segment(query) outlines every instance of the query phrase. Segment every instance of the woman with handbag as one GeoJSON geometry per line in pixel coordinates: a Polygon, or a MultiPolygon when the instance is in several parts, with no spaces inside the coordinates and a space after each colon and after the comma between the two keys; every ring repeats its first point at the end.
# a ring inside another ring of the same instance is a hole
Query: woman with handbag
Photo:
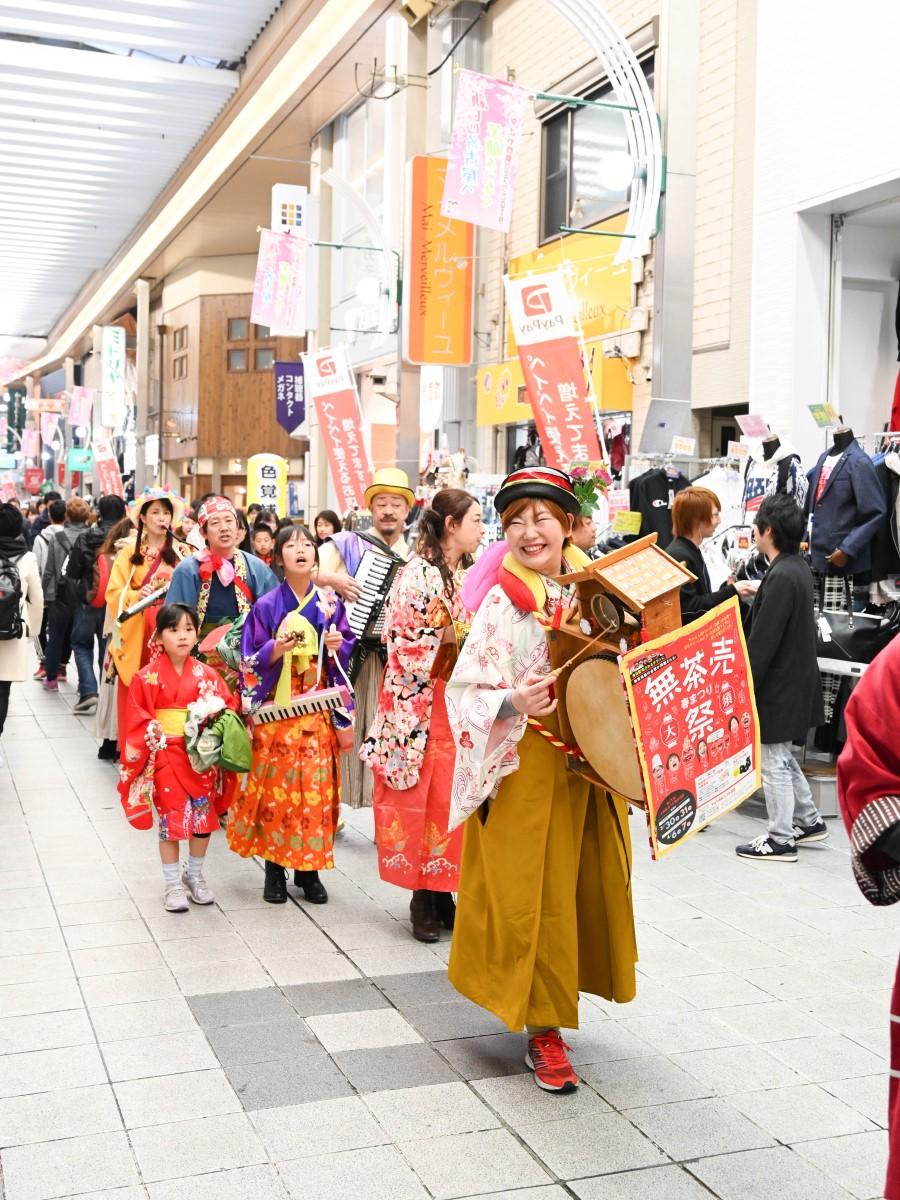
{"type": "Polygon", "coordinates": [[[129,515],[136,528],[135,537],[118,552],[112,565],[106,589],[106,604],[111,633],[109,652],[118,677],[117,708],[120,749],[130,683],[135,674],[148,660],[150,641],[154,633],[156,617],[163,603],[162,599],[120,624],[119,619],[126,610],[167,584],[179,562],[190,554],[190,548],[174,539],[173,528],[181,522],[184,503],[166,488],[146,488],[130,507],[129,515]]]}
{"type": "MultiPolygon", "coordinates": [[[[287,899],[285,868],[294,869],[294,881],[310,903],[327,903],[327,892],[317,872],[333,868],[333,847],[340,811],[339,728],[352,737],[352,723],[345,709],[342,714],[325,711],[299,713],[253,726],[253,762],[245,791],[233,800],[227,830],[229,846],[242,857],[260,855],[265,861],[264,901],[283,904],[287,899]]],[[[274,560],[284,571],[284,583],[255,602],[243,626],[241,644],[241,688],[246,706],[253,712],[266,702],[289,709],[293,701],[316,689],[346,684],[345,672],[354,643],[341,601],[332,593],[318,589],[311,580],[319,556],[313,535],[302,525],[281,529],[275,543],[274,560]]]]}
{"type": "Polygon", "coordinates": [[[456,659],[459,635],[469,617],[460,595],[463,574],[485,533],[480,504],[465,490],[449,488],[438,491],[420,519],[417,552],[400,571],[387,600],[384,641],[387,647],[387,664],[379,696],[377,714],[360,753],[375,774],[374,801],[376,842],[381,879],[412,891],[410,909],[413,937],[422,942],[438,942],[441,928],[453,929],[455,909],[452,893],[458,888],[462,830],[448,831],[455,749],[444,702],[445,686],[456,659]]]}

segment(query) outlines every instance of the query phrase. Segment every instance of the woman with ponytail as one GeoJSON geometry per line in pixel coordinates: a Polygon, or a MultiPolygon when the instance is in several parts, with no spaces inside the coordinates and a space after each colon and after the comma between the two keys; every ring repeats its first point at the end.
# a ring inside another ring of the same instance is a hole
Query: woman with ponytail
{"type": "Polygon", "coordinates": [[[384,638],[387,648],[387,665],[380,692],[377,714],[359,756],[374,770],[375,835],[381,879],[412,891],[410,908],[413,936],[423,942],[439,941],[441,925],[452,930],[455,910],[452,894],[458,885],[462,830],[447,832],[455,751],[444,702],[445,684],[455,660],[458,639],[468,615],[459,593],[463,574],[484,534],[480,504],[462,489],[442,489],[420,519],[417,552],[398,574],[387,601],[384,638]]]}

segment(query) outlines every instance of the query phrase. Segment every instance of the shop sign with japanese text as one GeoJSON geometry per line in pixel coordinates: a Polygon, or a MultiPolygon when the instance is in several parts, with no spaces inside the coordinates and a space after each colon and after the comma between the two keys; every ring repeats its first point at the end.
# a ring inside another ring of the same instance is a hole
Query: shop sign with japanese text
{"type": "Polygon", "coordinates": [[[101,377],[100,418],[101,424],[111,431],[121,428],[126,420],[126,332],[121,326],[106,326],[102,328],[101,347],[101,377]]]}
{"type": "Polygon", "coordinates": [[[441,200],[447,168],[447,158],[416,156],[411,160],[408,212],[406,271],[403,311],[404,357],[413,364],[468,365],[472,360],[474,305],[474,225],[441,214],[441,200]]]}
{"type": "Polygon", "coordinates": [[[338,510],[342,513],[354,508],[365,508],[364,495],[372,474],[363,437],[356,383],[343,347],[337,346],[302,355],[308,394],[315,405],[317,417],[325,445],[332,477],[338,498],[338,510]]]}
{"type": "Polygon", "coordinates": [[[601,453],[587,389],[573,301],[561,270],[514,279],[504,276],[507,299],[523,375],[545,457],[549,465],[565,470],[572,461],[601,460],[601,453]]]}
{"type": "Polygon", "coordinates": [[[306,332],[306,318],[303,302],[303,293],[305,282],[307,241],[296,233],[261,230],[260,241],[251,310],[251,322],[268,327],[273,335],[303,337],[306,332]]]}
{"type": "Polygon", "coordinates": [[[274,510],[279,516],[287,516],[287,490],[288,462],[283,458],[274,454],[262,453],[249,457],[247,467],[247,504],[259,504],[262,508],[274,510]]]}
{"type": "Polygon", "coordinates": [[[276,408],[276,419],[289,435],[295,435],[305,419],[305,405],[304,374],[302,362],[275,362],[274,367],[274,377],[276,408]]]}
{"type": "Polygon", "coordinates": [[[752,795],[760,785],[760,742],[751,674],[739,611],[739,600],[735,597],[684,627],[625,654],[620,662],[629,702],[648,807],[652,857],[661,858],[687,838],[752,795]]]}
{"type": "Polygon", "coordinates": [[[92,445],[94,456],[94,467],[98,484],[98,495],[106,495],[113,494],[124,498],[124,489],[118,461],[108,440],[95,438],[92,445]]]}
{"type": "Polygon", "coordinates": [[[525,106],[530,94],[525,88],[462,68],[456,75],[455,85],[456,95],[448,165],[440,214],[503,232],[509,232],[525,106]]]}

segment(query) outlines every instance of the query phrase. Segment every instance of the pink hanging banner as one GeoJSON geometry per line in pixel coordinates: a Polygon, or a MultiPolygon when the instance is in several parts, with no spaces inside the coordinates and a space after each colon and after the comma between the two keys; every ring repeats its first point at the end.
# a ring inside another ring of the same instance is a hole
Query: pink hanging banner
{"type": "Polygon", "coordinates": [[[525,106],[530,94],[526,89],[489,76],[463,69],[456,75],[456,97],[447,171],[441,208],[441,215],[504,232],[509,232],[525,106]]]}
{"type": "Polygon", "coordinates": [[[98,481],[98,495],[106,495],[113,494],[124,498],[124,489],[118,463],[110,444],[106,439],[95,439],[92,444],[94,456],[94,466],[98,481]]]}
{"type": "Polygon", "coordinates": [[[268,327],[274,335],[305,337],[306,323],[303,296],[306,268],[306,241],[296,234],[262,230],[261,234],[251,311],[251,322],[268,327]]]}
{"type": "Polygon", "coordinates": [[[589,401],[574,306],[561,271],[515,278],[504,277],[509,312],[521,364],[542,447],[548,464],[565,471],[572,462],[602,460],[602,455],[589,401]]]}
{"type": "Polygon", "coordinates": [[[75,387],[72,392],[68,415],[68,424],[74,427],[90,427],[94,393],[93,389],[84,387],[75,387]]]}
{"type": "Polygon", "coordinates": [[[0,485],[0,498],[2,498],[3,502],[8,502],[16,498],[16,489],[15,484],[9,482],[0,485]]]}
{"type": "Polygon", "coordinates": [[[22,432],[21,451],[24,458],[37,458],[40,454],[40,437],[38,431],[34,429],[27,429],[22,432]]]}
{"type": "Polygon", "coordinates": [[[326,448],[332,477],[338,496],[338,506],[341,513],[357,507],[365,508],[365,491],[373,476],[363,439],[358,398],[354,378],[342,346],[302,355],[308,396],[313,400],[326,448]]]}
{"type": "Polygon", "coordinates": [[[41,440],[46,446],[50,446],[53,442],[57,434],[59,423],[59,414],[43,412],[40,416],[40,432],[41,440]]]}

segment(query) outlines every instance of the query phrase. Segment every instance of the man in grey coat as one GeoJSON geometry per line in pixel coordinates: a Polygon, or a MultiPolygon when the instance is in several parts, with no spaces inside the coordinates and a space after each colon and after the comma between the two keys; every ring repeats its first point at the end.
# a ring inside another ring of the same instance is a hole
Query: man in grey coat
{"type": "Polygon", "coordinates": [[[798,556],[805,518],[792,496],[775,494],[761,503],[754,524],[754,540],[770,566],[757,592],[751,613],[747,642],[760,727],[762,780],[768,815],[768,832],[735,849],[741,858],[773,862],[797,862],[797,845],[826,840],[829,834],[812,798],[811,790],[791,750],[791,743],[805,741],[809,728],[825,721],[817,661],[813,582],[808,564],[798,556]]]}

